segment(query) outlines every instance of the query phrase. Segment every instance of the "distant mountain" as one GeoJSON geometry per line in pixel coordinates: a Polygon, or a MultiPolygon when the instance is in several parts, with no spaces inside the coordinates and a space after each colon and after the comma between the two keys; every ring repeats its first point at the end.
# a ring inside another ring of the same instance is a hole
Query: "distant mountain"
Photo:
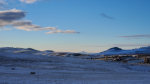
{"type": "Polygon", "coordinates": [[[125,50],[122,49],[117,47],[114,47],[102,52],[96,54],[99,55],[117,55],[121,54],[120,55],[127,54],[131,55],[129,54],[150,54],[150,46],[146,47],[143,47],[135,49],[125,50]]]}
{"type": "Polygon", "coordinates": [[[109,51],[121,51],[122,49],[118,47],[112,47],[114,48],[110,48],[109,51]]]}
{"type": "Polygon", "coordinates": [[[53,52],[55,51],[49,50],[41,51],[30,48],[21,48],[7,47],[4,47],[0,48],[0,53],[8,53],[21,54],[28,54],[41,55],[51,55],[52,51],[53,52]]]}
{"type": "Polygon", "coordinates": [[[20,48],[6,47],[0,48],[0,55],[9,55],[13,54],[17,55],[17,53],[19,57],[20,54],[24,55],[22,54],[27,55],[38,55],[53,56],[79,56],[77,57],[81,56],[83,57],[90,56],[105,55],[125,55],[140,54],[149,54],[150,56],[150,46],[148,47],[143,47],[135,49],[125,50],[122,49],[118,47],[114,47],[102,52],[98,53],[91,53],[93,54],[88,53],[84,54],[86,53],[82,54],[84,53],[77,53],[65,52],[59,53],[61,52],[55,52],[51,50],[40,51],[30,48],[20,48]]]}

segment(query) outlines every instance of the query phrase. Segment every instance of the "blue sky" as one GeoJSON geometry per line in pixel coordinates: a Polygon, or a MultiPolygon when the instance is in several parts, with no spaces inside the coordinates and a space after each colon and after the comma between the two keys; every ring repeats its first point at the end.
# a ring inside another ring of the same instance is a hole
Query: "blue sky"
{"type": "MultiPolygon", "coordinates": [[[[117,46],[126,49],[136,48],[144,46],[150,46],[150,23],[149,25],[150,19],[150,0],[38,0],[11,0],[0,0],[0,3],[2,3],[0,11],[9,11],[13,9],[21,11],[25,13],[25,17],[22,18],[18,21],[23,21],[27,20],[32,22],[32,24],[40,26],[42,28],[48,27],[52,27],[57,28],[60,32],[46,33],[50,31],[45,30],[39,31],[35,31],[32,27],[32,31],[28,31],[16,28],[16,26],[9,25],[5,25],[1,27],[0,36],[0,47],[22,47],[26,48],[29,47],[41,50],[46,50],[48,49],[58,51],[65,51],[78,52],[82,51],[91,52],[99,52],[115,46],[117,46]],[[28,3],[27,1],[32,1],[28,3]],[[70,30],[69,32],[68,34],[68,30],[70,30]]],[[[4,15],[4,12],[0,12],[0,14],[3,13],[4,15]]],[[[15,11],[10,11],[13,12],[15,11]]],[[[1,21],[1,16],[0,19],[1,21]]]]}

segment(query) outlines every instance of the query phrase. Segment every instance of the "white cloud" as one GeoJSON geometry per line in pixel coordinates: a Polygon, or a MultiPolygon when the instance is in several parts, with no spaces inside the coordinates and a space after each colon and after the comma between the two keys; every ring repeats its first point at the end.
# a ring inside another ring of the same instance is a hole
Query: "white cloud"
{"type": "Polygon", "coordinates": [[[43,27],[36,25],[32,24],[32,22],[30,21],[25,21],[21,20],[23,21],[15,21],[13,22],[13,26],[17,28],[18,29],[28,31],[38,31],[51,30],[56,30],[56,28],[54,27],[43,27]]]}
{"type": "Polygon", "coordinates": [[[29,4],[36,2],[38,0],[20,0],[21,2],[29,4]]]}
{"type": "Polygon", "coordinates": [[[45,33],[48,34],[54,34],[58,33],[71,34],[72,32],[72,34],[76,33],[80,33],[73,30],[62,30],[58,29],[55,27],[43,27],[36,25],[32,24],[32,22],[30,21],[14,21],[13,24],[13,26],[17,29],[28,31],[50,31],[45,33]]]}
{"type": "Polygon", "coordinates": [[[69,34],[80,33],[73,30],[63,30],[65,31],[61,30],[57,29],[59,30],[49,31],[51,32],[46,32],[47,34],[51,34],[60,33],[69,34]]]}
{"type": "Polygon", "coordinates": [[[2,28],[6,26],[12,26],[17,29],[27,31],[49,31],[45,33],[49,34],[62,33],[67,34],[65,33],[69,34],[74,33],[80,33],[73,30],[62,30],[58,29],[55,27],[42,27],[38,25],[33,24],[32,21],[27,20],[23,20],[23,19],[26,15],[26,13],[24,11],[15,9],[11,9],[11,10],[0,11],[0,29],[3,30],[2,28]]]}

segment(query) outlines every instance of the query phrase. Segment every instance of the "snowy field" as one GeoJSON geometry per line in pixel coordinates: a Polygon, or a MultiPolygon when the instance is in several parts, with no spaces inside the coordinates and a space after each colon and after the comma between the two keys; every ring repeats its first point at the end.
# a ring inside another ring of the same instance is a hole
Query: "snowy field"
{"type": "Polygon", "coordinates": [[[76,58],[70,57],[49,56],[43,55],[39,55],[22,53],[2,52],[4,53],[0,53],[0,84],[150,84],[150,65],[132,65],[119,63],[113,62],[106,62],[98,60],[89,60],[76,58]],[[30,72],[34,72],[37,74],[30,74],[30,72]]]}

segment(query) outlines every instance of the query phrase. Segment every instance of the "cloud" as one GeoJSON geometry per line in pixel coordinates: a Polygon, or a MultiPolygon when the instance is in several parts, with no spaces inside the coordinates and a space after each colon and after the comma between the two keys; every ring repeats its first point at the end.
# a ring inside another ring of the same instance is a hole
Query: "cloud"
{"type": "Polygon", "coordinates": [[[2,27],[8,26],[12,26],[17,29],[27,31],[48,31],[45,33],[50,34],[52,34],[59,33],[69,34],[74,33],[72,34],[78,33],[80,33],[73,30],[62,30],[58,29],[55,27],[42,27],[38,25],[33,24],[32,21],[27,20],[23,20],[23,19],[26,15],[26,13],[24,11],[15,9],[11,9],[11,10],[0,11],[0,29],[3,30],[7,30],[2,27]]]}
{"type": "Polygon", "coordinates": [[[76,33],[80,33],[73,30],[62,30],[58,29],[55,27],[43,27],[36,25],[32,24],[32,22],[30,21],[15,21],[14,23],[13,21],[13,26],[17,28],[16,29],[28,31],[50,31],[45,33],[48,34],[54,34],[58,33],[71,34],[72,32],[72,34],[76,33]]]}
{"type": "MultiPolygon", "coordinates": [[[[22,3],[29,4],[36,3],[34,2],[40,1],[42,0],[0,0],[0,10],[13,8],[16,4],[17,1],[18,3],[18,1],[22,3]],[[15,2],[15,3],[14,4],[14,2],[15,2]],[[12,6],[13,6],[13,7],[12,8],[12,6]]],[[[20,6],[21,6],[21,5],[20,4],[20,6]]]]}
{"type": "Polygon", "coordinates": [[[4,9],[7,4],[8,3],[4,0],[0,0],[0,9],[4,9]]]}
{"type": "Polygon", "coordinates": [[[0,27],[7,26],[8,25],[12,25],[14,21],[19,20],[25,17],[25,13],[23,11],[14,9],[9,10],[1,11],[0,12],[0,27]]]}
{"type": "Polygon", "coordinates": [[[11,21],[21,19],[24,17],[25,17],[25,12],[24,12],[20,10],[13,9],[11,10],[0,11],[0,20],[5,21],[11,21]]]}
{"type": "Polygon", "coordinates": [[[7,26],[7,25],[11,25],[13,22],[13,21],[21,19],[24,17],[25,17],[25,13],[23,11],[14,9],[9,10],[1,11],[0,12],[0,27],[7,26]]]}
{"type": "Polygon", "coordinates": [[[28,31],[36,31],[49,30],[56,30],[56,28],[54,27],[43,27],[36,25],[32,24],[32,22],[30,21],[14,21],[12,25],[18,29],[28,31]]]}
{"type": "Polygon", "coordinates": [[[150,46],[150,44],[114,44],[114,46],[125,47],[137,47],[141,46],[142,47],[146,46],[150,46]]]}
{"type": "Polygon", "coordinates": [[[20,0],[21,2],[29,4],[39,1],[37,0],[20,0]]]}
{"type": "Polygon", "coordinates": [[[150,34],[141,34],[137,35],[133,35],[125,36],[121,36],[119,37],[126,38],[150,38],[150,34]]]}
{"type": "Polygon", "coordinates": [[[0,6],[3,5],[7,4],[6,3],[4,0],[0,0],[0,6]]]}
{"type": "Polygon", "coordinates": [[[80,33],[81,32],[77,32],[73,30],[63,30],[65,31],[61,30],[56,30],[48,32],[47,33],[47,34],[51,34],[58,33],[71,34],[72,32],[72,34],[76,33],[80,33]]]}
{"type": "Polygon", "coordinates": [[[113,19],[115,18],[104,13],[101,13],[100,15],[105,18],[108,19],[113,19]]]}

